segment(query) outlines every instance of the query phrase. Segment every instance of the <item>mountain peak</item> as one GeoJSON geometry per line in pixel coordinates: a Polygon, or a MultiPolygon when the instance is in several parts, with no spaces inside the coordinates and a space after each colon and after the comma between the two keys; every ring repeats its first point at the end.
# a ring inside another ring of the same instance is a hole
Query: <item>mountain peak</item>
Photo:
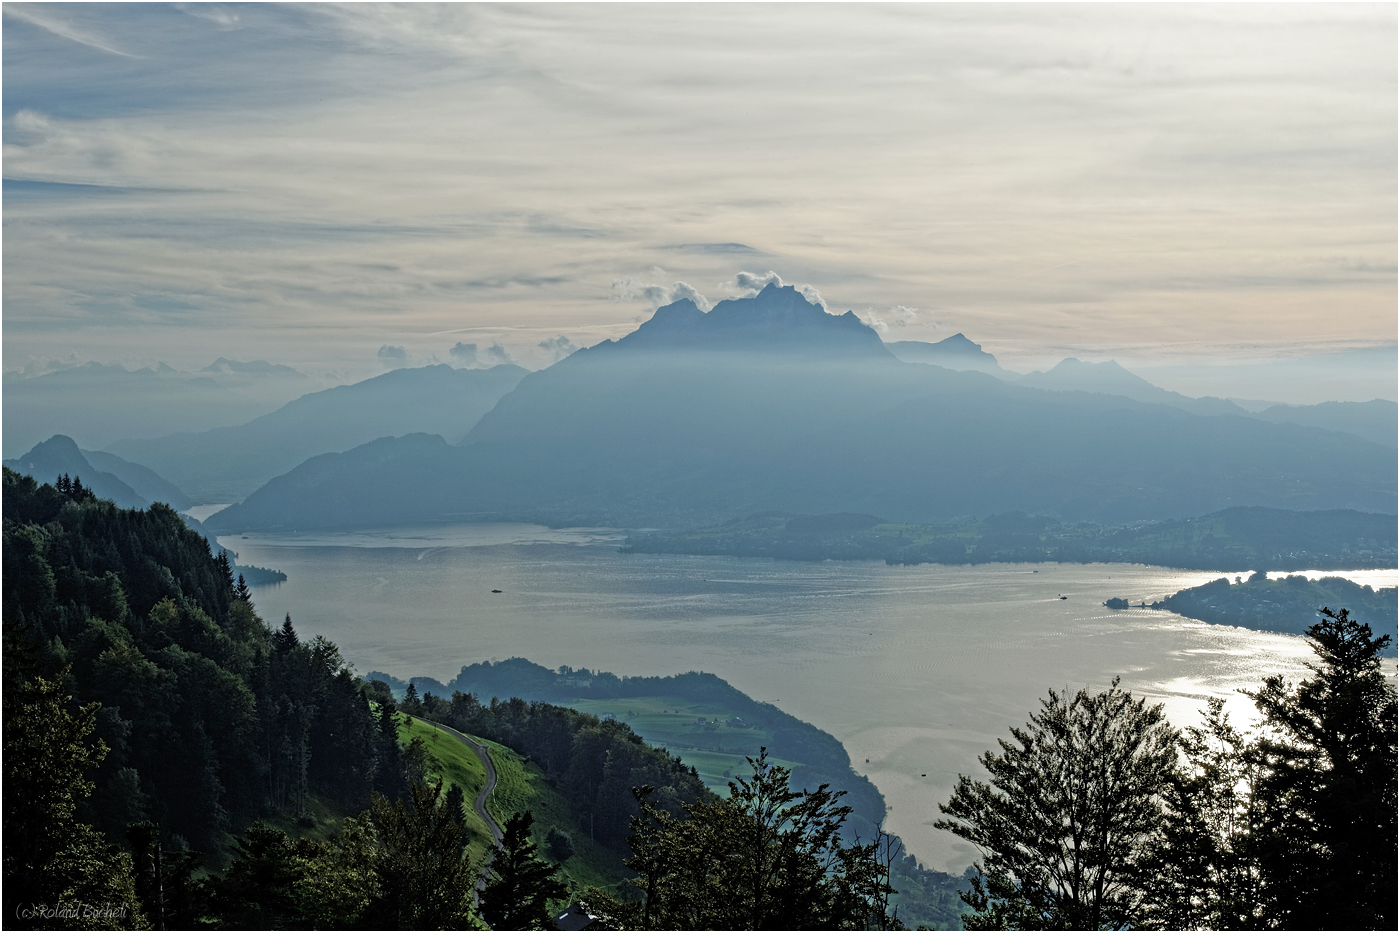
{"type": "Polygon", "coordinates": [[[71,457],[79,460],[83,460],[79,447],[71,437],[61,434],[56,434],[47,440],[35,445],[22,459],[33,459],[37,457],[71,457]]]}
{"type": "Polygon", "coordinates": [[[993,355],[983,350],[981,346],[960,332],[935,343],[915,341],[899,341],[888,343],[888,348],[898,358],[907,362],[932,364],[951,369],[980,371],[1003,378],[1013,375],[1002,369],[993,355]]]}
{"type": "Polygon", "coordinates": [[[970,340],[963,333],[959,332],[934,344],[936,346],[951,350],[966,352],[983,352],[981,345],[970,340]]]}
{"type": "Polygon", "coordinates": [[[889,357],[876,332],[850,312],[834,316],[792,287],[771,282],[753,296],[718,302],[707,314],[686,297],[656,310],[652,317],[632,333],[611,344],[599,345],[634,350],[759,352],[835,358],[889,357]]]}

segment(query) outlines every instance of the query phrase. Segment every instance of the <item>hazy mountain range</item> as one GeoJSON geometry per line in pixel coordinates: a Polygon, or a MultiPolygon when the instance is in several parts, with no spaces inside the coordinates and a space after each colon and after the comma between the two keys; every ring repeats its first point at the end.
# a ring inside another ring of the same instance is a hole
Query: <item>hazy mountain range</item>
{"type": "Polygon", "coordinates": [[[147,465],[202,502],[224,502],[242,499],[274,477],[321,453],[345,451],[380,437],[422,432],[441,435],[453,443],[462,439],[488,411],[528,373],[523,368],[508,364],[482,370],[455,369],[442,364],[420,368],[398,369],[364,381],[305,395],[266,415],[237,426],[168,435],[148,440],[130,439],[110,445],[109,452],[147,465]]]}
{"type": "Polygon", "coordinates": [[[54,370],[37,375],[9,372],[4,375],[3,446],[7,453],[22,451],[55,434],[65,434],[96,450],[124,438],[161,436],[176,431],[202,430],[218,424],[237,424],[270,411],[325,383],[288,367],[261,361],[241,362],[222,358],[199,372],[183,372],[163,364],[134,370],[93,362],[67,366],[53,361],[54,370]]]}
{"type": "MultiPolygon", "coordinates": [[[[805,512],[867,512],[897,520],[924,521],[1013,510],[1054,512],[1069,520],[1129,521],[1183,517],[1236,505],[1395,511],[1396,449],[1330,430],[1262,420],[1223,400],[1190,400],[1150,385],[1113,364],[1064,363],[1047,373],[1018,379],[902,361],[852,314],[830,315],[791,288],[771,285],[754,297],[721,302],[706,314],[687,299],[667,305],[630,335],[580,351],[549,368],[523,377],[455,446],[428,434],[379,439],[356,449],[314,457],[209,520],[214,529],[322,528],[418,520],[492,518],[678,527],[719,520],[766,508],[805,512]]],[[[945,346],[985,369],[980,348],[945,346]]]]}
{"type": "MultiPolygon", "coordinates": [[[[1065,360],[1045,373],[1014,374],[962,333],[936,343],[884,342],[853,314],[831,315],[793,289],[772,284],[754,297],[721,302],[707,313],[686,299],[663,307],[628,336],[581,351],[535,374],[510,364],[477,371],[438,366],[395,370],[363,382],[310,393],[236,426],[119,440],[102,451],[82,450],[67,437],[55,437],[7,464],[46,481],[65,471],[122,504],[244,501],[208,520],[215,530],[320,528],[448,519],[510,519],[682,528],[719,521],[769,508],[801,513],[866,512],[901,521],[935,521],[1015,510],[1053,512],[1065,520],[1129,521],[1184,517],[1236,505],[1395,511],[1396,404],[1388,401],[1271,407],[1254,414],[1226,399],[1193,399],[1155,386],[1115,364],[1065,360]]],[[[179,395],[202,378],[296,380],[297,371],[261,361],[246,363],[220,358],[200,376],[80,366],[34,379],[166,381],[161,391],[179,395]]]]}
{"type": "Polygon", "coordinates": [[[52,482],[61,475],[77,478],[98,497],[110,499],[122,508],[144,508],[156,501],[165,502],[178,510],[189,507],[190,501],[182,491],[146,467],[125,461],[114,455],[81,450],[73,439],[64,435],[55,435],[48,440],[37,445],[22,457],[4,461],[3,465],[23,474],[32,476],[40,482],[52,482]]]}

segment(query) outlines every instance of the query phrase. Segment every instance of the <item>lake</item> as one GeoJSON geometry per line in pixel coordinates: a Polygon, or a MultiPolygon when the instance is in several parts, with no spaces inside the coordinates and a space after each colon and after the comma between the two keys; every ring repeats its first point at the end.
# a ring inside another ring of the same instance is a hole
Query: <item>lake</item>
{"type": "MultiPolygon", "coordinates": [[[[618,553],[623,534],[609,529],[553,529],[516,524],[433,526],[338,534],[223,536],[219,543],[239,553],[239,562],[284,570],[287,582],[253,591],[257,610],[273,626],[289,612],[302,638],[324,633],[361,673],[373,670],[449,681],[464,664],[521,656],[544,665],[608,670],[621,675],[660,675],[704,670],[835,735],[888,800],[890,829],[928,866],[960,873],[977,855],[963,840],[931,828],[959,773],[983,776],[977,756],[1022,722],[1049,688],[1106,688],[1115,675],[1134,693],[1162,702],[1176,725],[1194,724],[1207,696],[1224,696],[1236,724],[1250,720],[1253,706],[1236,692],[1276,672],[1298,680],[1312,654],[1302,638],[1209,625],[1153,610],[1109,611],[1101,604],[1110,597],[1151,601],[1223,575],[1138,565],[1005,564],[895,567],[873,562],[783,562],[761,559],[618,553]]],[[[1396,585],[1395,570],[1341,574],[1371,585],[1396,585]]]]}

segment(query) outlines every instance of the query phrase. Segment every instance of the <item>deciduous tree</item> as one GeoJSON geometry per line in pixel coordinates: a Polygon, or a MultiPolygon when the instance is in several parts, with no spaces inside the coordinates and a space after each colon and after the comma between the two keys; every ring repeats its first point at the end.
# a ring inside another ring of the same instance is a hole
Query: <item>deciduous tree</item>
{"type": "Polygon", "coordinates": [[[1161,706],[1150,706],[1119,688],[1117,678],[1109,690],[1094,695],[1083,689],[1073,696],[1052,690],[1024,729],[1012,728],[1013,742],[999,740],[1001,755],[988,751],[979,759],[990,775],[990,783],[960,775],[951,800],[939,808],[950,817],[935,824],[972,842],[983,853],[973,891],[963,897],[975,911],[964,918],[972,929],[1117,929],[1137,923],[1141,895],[1133,879],[1145,846],[1163,826],[1162,794],[1176,762],[1176,734],[1166,722],[1161,706]]]}
{"type": "Polygon", "coordinates": [[[626,863],[640,875],[634,882],[645,894],[641,926],[654,929],[864,929],[871,924],[883,926],[887,920],[882,909],[890,892],[888,873],[879,861],[876,844],[844,844],[840,833],[851,809],[838,803],[842,794],[824,784],[813,791],[791,789],[789,769],[768,762],[765,749],[751,762],[753,775],[730,783],[730,797],[684,804],[685,818],[676,817],[650,803],[650,788],[635,790],[643,813],[633,821],[632,858],[626,863]]]}

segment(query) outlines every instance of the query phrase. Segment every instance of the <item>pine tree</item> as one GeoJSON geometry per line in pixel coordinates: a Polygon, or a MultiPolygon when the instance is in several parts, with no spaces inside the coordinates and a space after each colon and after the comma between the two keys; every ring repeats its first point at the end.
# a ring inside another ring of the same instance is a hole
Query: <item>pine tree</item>
{"type": "Polygon", "coordinates": [[[423,704],[420,698],[416,685],[410,682],[406,690],[404,699],[401,704],[401,710],[406,714],[412,716],[421,716],[423,712],[423,704]]]}
{"type": "Polygon", "coordinates": [[[282,627],[273,637],[273,644],[276,650],[282,653],[290,652],[298,646],[299,641],[294,629],[289,613],[287,613],[282,627]]]}
{"type": "Polygon", "coordinates": [[[1396,929],[1397,825],[1397,696],[1381,670],[1379,654],[1390,642],[1389,635],[1373,638],[1370,626],[1350,620],[1348,610],[1321,609],[1322,620],[1307,631],[1320,662],[1308,665],[1315,675],[1294,688],[1277,675],[1266,679],[1261,690],[1249,694],[1262,714],[1267,735],[1256,748],[1261,775],[1256,796],[1261,823],[1255,833],[1265,924],[1290,928],[1396,929]]]}
{"type": "Polygon", "coordinates": [[[1164,792],[1166,819],[1161,834],[1151,841],[1139,871],[1145,898],[1140,926],[1155,929],[1254,929],[1264,924],[1259,909],[1259,881],[1251,832],[1257,821],[1257,806],[1253,792],[1257,782],[1258,769],[1245,736],[1230,726],[1221,698],[1209,698],[1204,726],[1187,727],[1179,739],[1185,766],[1172,772],[1164,792]]]}
{"type": "Polygon", "coordinates": [[[508,818],[501,847],[491,862],[491,877],[480,897],[481,916],[494,928],[507,930],[550,929],[552,920],[547,901],[566,897],[569,889],[558,879],[559,867],[546,862],[538,856],[538,847],[529,835],[534,816],[529,810],[508,818]]]}

